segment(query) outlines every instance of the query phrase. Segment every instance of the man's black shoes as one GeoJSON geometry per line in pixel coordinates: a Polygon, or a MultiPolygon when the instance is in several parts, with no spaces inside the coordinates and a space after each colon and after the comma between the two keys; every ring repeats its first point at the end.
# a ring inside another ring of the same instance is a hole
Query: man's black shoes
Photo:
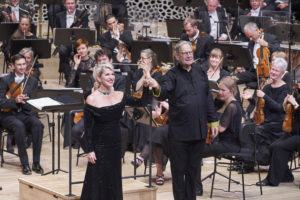
{"type": "Polygon", "coordinates": [[[33,163],[32,168],[33,171],[39,174],[43,174],[44,170],[43,169],[39,163],[33,163]]]}
{"type": "Polygon", "coordinates": [[[261,181],[256,183],[257,186],[272,186],[267,179],[265,179],[261,181]]]}
{"type": "Polygon", "coordinates": [[[22,168],[22,173],[25,175],[31,175],[32,173],[31,169],[30,169],[29,165],[23,165],[22,168]]]}

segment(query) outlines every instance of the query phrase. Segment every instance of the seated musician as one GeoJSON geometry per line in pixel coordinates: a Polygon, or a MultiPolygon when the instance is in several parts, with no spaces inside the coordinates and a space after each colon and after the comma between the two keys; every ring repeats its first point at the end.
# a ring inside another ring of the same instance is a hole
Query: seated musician
{"type": "Polygon", "coordinates": [[[260,182],[257,182],[256,185],[268,186],[278,186],[282,182],[293,182],[294,178],[289,166],[288,167],[288,162],[293,152],[296,151],[300,152],[300,111],[299,107],[300,101],[299,89],[294,95],[287,95],[283,103],[283,106],[286,110],[287,103],[291,104],[294,109],[293,116],[289,116],[292,118],[294,117],[294,123],[292,127],[292,132],[284,134],[284,135],[270,145],[270,150],[271,156],[270,167],[266,178],[260,182]]]}
{"type": "MultiPolygon", "coordinates": [[[[77,23],[74,27],[75,18],[78,19],[81,15],[83,11],[76,9],[77,4],[77,0],[63,0],[64,5],[66,9],[66,10],[57,13],[55,19],[56,19],[55,26],[57,28],[89,28],[88,25],[88,15],[84,15],[80,20],[80,24],[78,25],[77,23]]],[[[69,83],[69,78],[71,70],[71,68],[69,64],[69,61],[73,58],[72,54],[73,50],[71,46],[60,45],[59,50],[59,72],[64,73],[66,81],[66,84],[69,83]]]]}
{"type": "MultiPolygon", "coordinates": [[[[105,17],[106,26],[108,30],[108,31],[98,36],[101,47],[104,47],[110,49],[113,53],[113,62],[116,63],[128,63],[130,59],[128,53],[123,54],[122,51],[123,51],[123,47],[126,48],[126,52],[130,52],[131,50],[131,44],[133,40],[133,38],[130,30],[125,30],[124,28],[124,24],[122,24],[118,23],[118,20],[114,15],[110,14],[105,17]]],[[[120,68],[122,72],[126,72],[129,73],[131,72],[131,68],[129,66],[123,65],[118,68],[120,68]]]]}
{"type": "MultiPolygon", "coordinates": [[[[82,118],[73,126],[71,132],[72,138],[76,140],[80,145],[82,149],[86,152],[87,149],[85,144],[82,139],[82,135],[84,130],[84,119],[82,118]]],[[[108,62],[112,63],[112,54],[110,50],[105,48],[96,51],[95,55],[95,59],[97,63],[95,66],[96,68],[98,64],[108,62]]],[[[95,81],[93,77],[93,75],[91,75],[89,79],[87,88],[84,91],[84,99],[86,99],[91,93],[99,88],[99,85],[95,81]]],[[[115,74],[114,89],[114,90],[119,91],[125,91],[125,86],[126,82],[125,77],[122,76],[118,74],[115,74]]]]}
{"type": "MultiPolygon", "coordinates": [[[[232,77],[227,76],[221,79],[219,85],[219,91],[220,99],[224,101],[226,106],[225,110],[222,114],[220,118],[219,133],[218,135],[212,135],[213,139],[214,137],[212,144],[206,144],[203,151],[203,158],[214,156],[217,156],[223,153],[232,153],[240,151],[239,135],[241,123],[242,115],[242,109],[239,102],[235,99],[235,97],[237,90],[236,80],[232,77]]],[[[203,192],[202,188],[201,175],[201,165],[199,165],[196,183],[196,194],[201,196],[203,192]]]]}
{"type": "MultiPolygon", "coordinates": [[[[262,90],[257,90],[256,94],[258,98],[262,98],[265,102],[263,106],[258,103],[257,107],[262,107],[264,116],[259,116],[259,119],[264,119],[262,124],[256,126],[255,131],[256,142],[258,151],[257,158],[258,162],[263,165],[268,165],[270,157],[269,156],[269,146],[276,140],[281,137],[284,133],[282,130],[282,125],[284,117],[284,111],[282,105],[284,99],[288,92],[288,87],[286,83],[282,80],[282,76],[287,68],[287,62],[282,58],[277,58],[272,62],[272,66],[270,74],[270,78],[272,79],[272,83],[264,86],[262,90]]],[[[245,99],[251,99],[252,95],[249,91],[245,90],[242,96],[245,99]]],[[[251,164],[246,168],[244,172],[248,173],[253,171],[254,163],[251,164]]]]}
{"type": "Polygon", "coordinates": [[[5,9],[2,12],[3,17],[5,22],[19,22],[21,17],[23,14],[30,15],[31,13],[31,9],[23,4],[22,3],[21,5],[19,0],[9,0],[9,6],[5,9]]]}
{"type": "Polygon", "coordinates": [[[198,26],[199,25],[197,20],[190,17],[189,17],[184,20],[183,25],[185,31],[186,32],[182,34],[180,39],[183,40],[192,42],[193,46],[194,57],[197,62],[202,63],[203,63],[208,60],[209,54],[210,45],[214,42],[212,36],[209,35],[204,32],[200,32],[198,26]]]}
{"type": "Polygon", "coordinates": [[[17,54],[11,58],[15,68],[15,72],[11,73],[8,75],[0,79],[0,105],[1,109],[0,116],[0,122],[1,126],[14,134],[18,148],[18,152],[22,166],[22,172],[27,175],[32,173],[29,164],[28,157],[25,144],[25,138],[28,133],[32,134],[33,142],[33,159],[32,170],[38,173],[42,174],[43,170],[40,164],[40,156],[42,144],[43,134],[43,125],[31,110],[30,106],[25,102],[29,97],[29,95],[33,90],[37,88],[37,80],[33,77],[29,77],[26,85],[24,84],[26,76],[25,74],[26,66],[26,62],[25,57],[19,54],[17,54]],[[18,83],[22,82],[20,87],[24,88],[23,92],[17,92],[10,97],[12,98],[7,98],[9,95],[8,91],[13,83],[18,83]],[[9,109],[9,112],[4,112],[6,111],[2,109],[9,109]]]}
{"type": "Polygon", "coordinates": [[[196,19],[198,19],[202,20],[202,24],[204,29],[206,33],[210,34],[214,39],[215,40],[227,40],[228,37],[227,32],[227,18],[224,10],[220,5],[219,0],[207,0],[206,6],[199,8],[198,8],[194,11],[194,15],[196,19]]]}
{"type": "Polygon", "coordinates": [[[94,67],[96,63],[95,62],[88,54],[89,50],[88,41],[85,39],[84,39],[81,38],[76,41],[75,46],[77,52],[74,56],[74,58],[71,65],[71,71],[68,84],[67,85],[67,86],[72,87],[80,87],[79,85],[79,81],[80,73],[83,73],[92,72],[94,67]]]}

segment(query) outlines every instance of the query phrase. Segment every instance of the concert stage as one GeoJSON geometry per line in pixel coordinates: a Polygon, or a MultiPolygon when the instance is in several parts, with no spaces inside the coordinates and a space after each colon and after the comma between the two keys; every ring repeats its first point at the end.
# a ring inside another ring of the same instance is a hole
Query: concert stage
{"type": "MultiPolygon", "coordinates": [[[[68,178],[68,174],[60,173],[60,174],[41,176],[27,177],[19,178],[19,199],[22,200],[56,200],[75,200],[80,199],[82,184],[77,184],[72,187],[72,192],[74,196],[67,196],[69,193],[68,178]]],[[[148,188],[146,184],[140,181],[131,179],[124,179],[123,182],[123,196],[124,200],[156,200],[156,195],[157,187],[148,188]]],[[[75,178],[81,177],[82,172],[79,176],[74,175],[75,178]]]]}

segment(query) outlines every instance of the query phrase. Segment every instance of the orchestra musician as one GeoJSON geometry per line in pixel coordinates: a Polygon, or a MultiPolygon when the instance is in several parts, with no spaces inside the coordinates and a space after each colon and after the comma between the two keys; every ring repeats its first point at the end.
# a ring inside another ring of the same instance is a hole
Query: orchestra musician
{"type": "MultiPolygon", "coordinates": [[[[85,143],[83,142],[82,135],[84,131],[84,118],[82,118],[72,127],[71,132],[72,138],[78,143],[79,143],[84,152],[87,152],[87,148],[85,143]]],[[[95,67],[100,64],[102,63],[106,63],[107,62],[112,63],[112,54],[110,50],[105,48],[97,50],[94,57],[97,63],[96,63],[95,67]]],[[[113,86],[113,90],[117,91],[121,91],[125,92],[126,78],[118,74],[115,73],[115,80],[113,86]]],[[[84,99],[85,99],[93,92],[99,88],[99,85],[94,79],[92,74],[89,78],[87,88],[85,88],[84,93],[84,99]]]]}
{"type": "MultiPolygon", "coordinates": [[[[276,58],[272,63],[272,67],[270,73],[270,78],[272,79],[272,83],[264,86],[262,90],[257,90],[256,94],[258,98],[262,98],[266,101],[263,106],[264,121],[261,125],[257,125],[255,129],[256,144],[259,152],[257,155],[257,159],[260,164],[264,165],[268,165],[270,157],[269,152],[269,145],[282,136],[284,133],[282,130],[282,125],[284,118],[284,112],[282,104],[288,92],[288,87],[286,83],[282,79],[283,74],[284,74],[287,67],[287,62],[282,58],[276,58]]],[[[244,174],[245,173],[253,172],[254,163],[245,166],[244,174]]],[[[241,95],[245,99],[252,100],[252,94],[247,90],[241,95]]]]}
{"type": "Polygon", "coordinates": [[[20,17],[24,14],[29,15],[29,17],[31,13],[31,9],[23,4],[20,3],[20,0],[9,0],[9,6],[5,9],[2,12],[2,17],[3,17],[2,21],[9,22],[18,22],[20,21],[20,17]]]}
{"type": "Polygon", "coordinates": [[[199,27],[198,29],[199,24],[197,20],[190,17],[189,17],[184,20],[183,25],[185,31],[186,32],[182,34],[180,39],[183,40],[192,42],[193,45],[194,57],[195,60],[199,60],[196,62],[203,63],[208,60],[209,55],[210,45],[214,42],[213,37],[208,34],[204,32],[200,32],[199,27]]]}
{"type": "Polygon", "coordinates": [[[282,182],[293,182],[294,178],[289,166],[288,165],[292,152],[296,151],[300,152],[300,111],[299,107],[300,99],[299,90],[293,95],[287,95],[283,103],[283,107],[286,108],[287,103],[290,103],[294,109],[294,115],[293,113],[294,121],[293,128],[291,133],[287,133],[274,142],[270,146],[270,150],[271,156],[270,167],[266,178],[260,182],[257,182],[256,185],[261,186],[259,185],[266,186],[278,186],[282,182]]]}
{"type": "Polygon", "coordinates": [[[175,45],[175,56],[179,63],[167,72],[164,76],[162,84],[158,84],[153,78],[148,78],[144,85],[146,87],[148,86],[153,89],[154,96],[160,101],[168,99],[169,103],[169,144],[172,179],[173,195],[175,200],[195,200],[196,196],[195,185],[197,168],[200,164],[201,160],[201,155],[205,144],[205,140],[207,136],[207,122],[211,125],[213,134],[217,134],[218,130],[218,125],[211,94],[209,91],[208,80],[206,74],[198,64],[194,63],[192,47],[192,43],[185,41],[181,41],[175,45]]]}
{"type": "MultiPolygon", "coordinates": [[[[80,25],[77,25],[77,27],[73,26],[76,19],[79,19],[83,11],[76,9],[77,4],[77,0],[63,0],[64,6],[67,9],[56,14],[55,21],[56,19],[55,26],[57,28],[70,28],[71,26],[74,28],[89,28],[88,23],[88,16],[87,14],[83,16],[80,20],[80,25]]],[[[69,78],[71,70],[71,68],[69,64],[69,61],[73,58],[72,54],[73,50],[71,46],[60,45],[59,50],[59,72],[63,72],[65,76],[66,82],[66,84],[69,83],[69,78]]]]}
{"type": "Polygon", "coordinates": [[[194,15],[196,19],[198,19],[202,20],[202,27],[205,32],[211,35],[214,39],[215,40],[227,40],[228,36],[227,31],[227,18],[225,12],[225,11],[220,5],[219,0],[207,0],[206,5],[206,6],[199,8],[198,8],[194,11],[194,15]]]}
{"type": "Polygon", "coordinates": [[[96,63],[89,55],[89,48],[88,41],[85,39],[79,38],[81,39],[76,40],[75,47],[77,52],[74,56],[71,66],[71,71],[68,84],[66,85],[69,87],[80,87],[79,82],[80,73],[83,73],[92,72],[94,67],[96,63]]]}
{"type": "MultiPolygon", "coordinates": [[[[131,58],[130,59],[131,44],[133,40],[133,38],[130,30],[125,30],[124,24],[118,23],[118,19],[113,15],[109,14],[105,16],[106,28],[107,26],[108,31],[98,36],[101,47],[104,47],[110,49],[113,53],[113,62],[116,63],[128,63],[131,58]],[[120,60],[116,59],[118,54],[122,54],[121,58],[120,60]],[[127,53],[123,56],[123,47],[125,48],[127,53]]],[[[121,65],[123,66],[115,66],[120,68],[122,72],[126,72],[130,75],[131,69],[130,67],[126,65],[121,65]]]]}
{"type": "MultiPolygon", "coordinates": [[[[214,137],[212,144],[206,144],[203,151],[202,156],[204,158],[213,156],[217,156],[223,153],[234,153],[239,152],[240,148],[239,135],[241,125],[242,115],[242,109],[240,105],[240,102],[235,99],[237,88],[236,81],[233,77],[227,76],[221,79],[219,83],[219,91],[220,99],[224,102],[226,107],[220,118],[220,123],[218,127],[219,131],[218,135],[212,135],[213,139],[214,137]]],[[[203,192],[201,178],[201,165],[199,165],[196,183],[196,195],[201,196],[203,192]]]]}
{"type": "Polygon", "coordinates": [[[0,105],[1,109],[0,116],[0,122],[1,126],[14,134],[18,148],[18,152],[22,166],[22,173],[28,175],[32,173],[29,164],[26,148],[25,142],[25,138],[27,134],[32,134],[33,150],[33,159],[32,170],[39,174],[43,174],[43,169],[40,164],[40,155],[42,146],[43,132],[43,125],[33,112],[31,111],[31,107],[25,102],[29,97],[30,93],[37,88],[37,81],[35,77],[29,77],[26,86],[24,82],[27,77],[25,73],[26,67],[26,62],[25,57],[19,54],[17,54],[12,57],[12,62],[14,65],[15,71],[5,76],[0,79],[0,105]],[[19,88],[9,99],[10,93],[6,93],[12,88],[14,84],[12,83],[21,83],[19,88]],[[6,113],[4,109],[10,109],[6,113]]]}

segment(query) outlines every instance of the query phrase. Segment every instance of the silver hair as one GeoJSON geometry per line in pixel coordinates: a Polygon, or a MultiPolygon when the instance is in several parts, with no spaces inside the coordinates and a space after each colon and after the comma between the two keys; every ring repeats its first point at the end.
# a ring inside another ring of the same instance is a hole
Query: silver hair
{"type": "Polygon", "coordinates": [[[93,70],[93,77],[96,82],[98,76],[99,78],[102,74],[104,69],[109,69],[113,71],[114,71],[114,68],[112,64],[108,62],[104,62],[106,63],[101,63],[95,66],[93,70]]]}
{"type": "Polygon", "coordinates": [[[285,72],[287,68],[287,61],[283,58],[277,58],[272,62],[272,66],[276,66],[275,65],[281,69],[281,72],[285,72]]]}
{"type": "Polygon", "coordinates": [[[245,30],[256,31],[258,28],[257,24],[253,22],[250,22],[246,24],[243,29],[244,33],[247,31],[245,30]]]}
{"type": "Polygon", "coordinates": [[[26,47],[22,49],[21,49],[19,53],[20,54],[24,56],[25,53],[30,53],[33,58],[34,54],[34,53],[31,47],[30,48],[26,47]]]}
{"type": "Polygon", "coordinates": [[[191,43],[192,42],[186,41],[179,41],[175,46],[175,50],[176,54],[179,54],[180,52],[181,47],[184,45],[188,45],[192,48],[190,49],[193,49],[193,47],[191,43]]]}

